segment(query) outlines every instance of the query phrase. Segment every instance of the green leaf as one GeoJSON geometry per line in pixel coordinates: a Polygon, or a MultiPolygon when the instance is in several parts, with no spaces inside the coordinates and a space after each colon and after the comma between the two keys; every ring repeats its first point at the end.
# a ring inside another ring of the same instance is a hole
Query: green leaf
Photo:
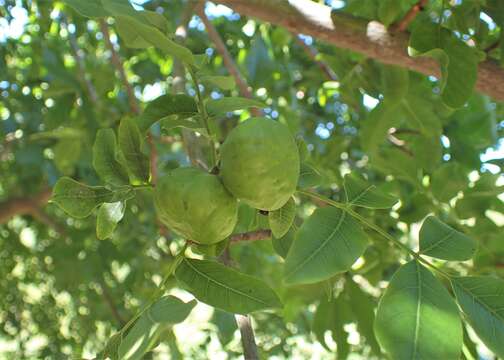
{"type": "Polygon", "coordinates": [[[332,336],[337,345],[337,359],[346,360],[350,353],[350,346],[348,343],[348,333],[345,331],[344,326],[345,324],[350,322],[349,315],[351,312],[349,301],[341,293],[334,301],[334,323],[332,327],[332,336]]]}
{"type": "Polygon", "coordinates": [[[105,10],[112,14],[116,20],[117,28],[120,35],[125,41],[127,46],[135,48],[144,48],[149,46],[153,46],[159,49],[166,55],[173,56],[190,65],[195,65],[195,60],[191,51],[185,47],[178,44],[169,38],[164,34],[168,27],[166,19],[162,15],[155,12],[147,11],[136,11],[127,0],[102,0],[105,10]]]}
{"type": "Polygon", "coordinates": [[[376,153],[386,137],[390,128],[399,125],[400,120],[397,116],[397,104],[385,102],[381,102],[371,111],[363,123],[360,134],[360,143],[365,152],[369,154],[376,153]]]}
{"type": "Polygon", "coordinates": [[[118,360],[118,349],[121,342],[121,333],[117,332],[109,338],[106,345],[104,350],[100,353],[98,358],[103,360],[108,359],[114,360],[118,360]]]}
{"type": "Polygon", "coordinates": [[[347,343],[348,334],[344,329],[344,325],[352,321],[351,316],[351,310],[350,305],[344,293],[342,293],[335,299],[331,299],[323,298],[320,302],[315,313],[312,326],[312,330],[318,340],[327,350],[332,351],[327,344],[324,336],[326,331],[331,331],[333,339],[337,345],[337,359],[345,359],[349,356],[350,348],[348,342],[347,343]]]}
{"type": "Polygon", "coordinates": [[[93,210],[102,203],[112,201],[114,197],[114,193],[102,186],[88,186],[78,182],[68,177],[63,177],[58,180],[54,187],[51,201],[55,203],[66,212],[73,217],[78,218],[84,218],[90,215],[93,210]]]}
{"type": "Polygon", "coordinates": [[[269,224],[273,234],[275,238],[280,238],[286,234],[289,230],[294,220],[296,213],[296,205],[294,199],[291,197],[284,206],[274,211],[269,211],[268,218],[269,224]]]}
{"type": "Polygon", "coordinates": [[[397,201],[395,198],[381,191],[374,185],[369,183],[360,176],[354,173],[348,174],[344,177],[344,186],[346,198],[346,202],[351,205],[373,209],[384,209],[391,208],[397,201]]]}
{"type": "Polygon", "coordinates": [[[117,225],[122,219],[124,215],[125,209],[125,203],[121,201],[111,203],[103,203],[100,207],[98,211],[96,229],[96,234],[98,239],[103,240],[111,237],[117,225]]]}
{"type": "Polygon", "coordinates": [[[281,302],[275,292],[262,281],[253,277],[238,272],[217,262],[205,260],[189,259],[185,258],[174,273],[178,281],[199,300],[207,304],[232,313],[245,314],[255,311],[271,308],[278,308],[282,306],[281,302]]]}
{"type": "Polygon", "coordinates": [[[29,136],[29,139],[33,141],[44,140],[78,140],[85,136],[85,132],[83,130],[69,127],[65,127],[59,128],[53,130],[41,132],[36,133],[29,136]]]}
{"type": "Polygon", "coordinates": [[[228,76],[206,75],[200,77],[200,81],[204,83],[206,82],[218,87],[223,90],[232,90],[235,88],[236,84],[233,76],[228,76]]]}
{"type": "Polygon", "coordinates": [[[411,261],[400,268],[394,275],[378,306],[374,328],[377,339],[383,349],[394,359],[459,359],[462,347],[463,337],[461,322],[456,304],[442,284],[426,269],[416,261],[411,261]]]}
{"type": "Polygon", "coordinates": [[[285,259],[287,256],[289,250],[294,240],[295,234],[296,232],[292,226],[287,233],[283,236],[279,238],[272,237],[272,244],[275,251],[278,255],[285,259]]]}
{"type": "Polygon", "coordinates": [[[299,152],[299,157],[301,162],[304,162],[309,156],[309,151],[307,145],[305,141],[302,137],[298,137],[296,138],[296,142],[299,152]]]}
{"type": "Polygon", "coordinates": [[[382,149],[371,157],[371,165],[387,175],[392,175],[397,178],[406,181],[415,186],[419,186],[419,170],[418,165],[414,158],[411,155],[394,148],[386,148],[382,149]]]}
{"type": "Polygon", "coordinates": [[[462,107],[472,95],[476,81],[479,58],[477,51],[473,48],[469,47],[463,40],[458,38],[450,31],[444,28],[440,28],[438,24],[433,23],[430,19],[426,17],[421,21],[417,21],[410,38],[410,52],[412,56],[428,56],[433,58],[439,62],[441,68],[442,78],[441,85],[442,99],[445,104],[453,108],[462,107]]]}
{"type": "Polygon", "coordinates": [[[452,228],[433,216],[429,216],[424,221],[420,230],[419,239],[420,253],[433,257],[445,260],[463,261],[471,259],[474,255],[477,249],[477,244],[473,239],[458,231],[452,228]]]}
{"type": "Polygon", "coordinates": [[[255,100],[247,98],[239,97],[224,97],[216,100],[212,99],[207,100],[205,104],[209,116],[216,116],[221,115],[238,110],[246,109],[251,107],[264,108],[265,106],[262,102],[255,100]]]}
{"type": "Polygon", "coordinates": [[[116,154],[116,138],[113,129],[101,129],[98,130],[93,148],[93,165],[98,175],[107,183],[115,185],[121,185],[128,184],[129,182],[127,173],[122,164],[117,161],[116,154]]]}
{"type": "Polygon", "coordinates": [[[234,334],[237,329],[237,325],[234,315],[227,312],[218,309],[214,309],[213,316],[211,322],[216,325],[217,329],[217,334],[222,345],[226,345],[233,340],[234,334]]]}
{"type": "Polygon", "coordinates": [[[312,326],[312,331],[315,335],[319,343],[323,345],[327,350],[331,351],[325,340],[325,332],[332,329],[335,321],[334,316],[334,302],[324,297],[320,302],[317,307],[314,316],[312,326]]]}
{"type": "Polygon", "coordinates": [[[471,326],[488,348],[492,350],[499,358],[504,358],[504,280],[487,276],[478,276],[476,277],[460,277],[452,278],[452,285],[458,302],[471,326]]]}
{"type": "Polygon", "coordinates": [[[137,125],[133,119],[134,118],[124,118],[119,125],[119,147],[124,157],[127,169],[129,170],[130,180],[131,184],[138,184],[147,183],[149,180],[149,159],[141,151],[141,135],[137,125]]]}
{"type": "Polygon", "coordinates": [[[181,119],[177,117],[172,116],[161,119],[161,125],[162,129],[167,130],[174,128],[180,127],[194,130],[206,135],[207,133],[206,131],[199,122],[192,119],[181,119]]]}
{"type": "Polygon", "coordinates": [[[63,139],[58,141],[57,145],[53,147],[54,157],[54,162],[58,170],[62,173],[66,175],[70,175],[74,173],[76,164],[80,158],[81,154],[82,147],[82,143],[80,139],[63,139]]]}
{"type": "Polygon", "coordinates": [[[460,164],[455,162],[451,162],[442,165],[433,172],[431,180],[431,187],[433,195],[440,201],[447,202],[458,194],[458,192],[464,190],[468,184],[468,177],[460,164]]]}
{"type": "Polygon", "coordinates": [[[382,0],[378,2],[378,18],[382,24],[388,27],[390,25],[396,20],[401,13],[402,9],[399,5],[397,0],[382,0]]]}
{"type": "Polygon", "coordinates": [[[157,48],[163,53],[168,56],[173,56],[190,65],[195,65],[194,57],[191,51],[187,48],[178,44],[169,38],[156,28],[144,25],[132,18],[127,16],[117,17],[119,29],[123,29],[121,35],[124,34],[125,28],[133,32],[144,41],[157,48]]]}
{"type": "Polygon", "coordinates": [[[318,282],[329,278],[339,273],[349,270],[352,265],[364,252],[368,244],[368,239],[358,223],[347,213],[339,209],[331,207],[317,209],[304,223],[299,230],[286,258],[284,280],[288,285],[318,282]]]}
{"type": "Polygon", "coordinates": [[[197,303],[195,300],[186,303],[175,297],[169,295],[161,298],[153,304],[150,307],[147,311],[148,316],[152,322],[168,324],[174,324],[179,323],[185,320],[192,310],[197,303]]]}
{"type": "Polygon", "coordinates": [[[304,189],[308,188],[315,187],[321,184],[322,180],[322,176],[318,170],[310,164],[306,163],[301,163],[300,168],[300,174],[297,187],[300,189],[304,189]]]}
{"type": "Polygon", "coordinates": [[[142,133],[146,131],[156,122],[166,118],[174,118],[178,120],[186,119],[192,117],[198,113],[197,105],[192,97],[184,94],[177,94],[175,95],[168,94],[160,96],[151,102],[149,102],[145,110],[139,119],[138,125],[142,133]]]}
{"type": "Polygon", "coordinates": [[[350,301],[349,304],[356,319],[358,330],[361,335],[364,336],[367,342],[370,346],[375,355],[380,356],[381,354],[381,350],[374,333],[373,327],[375,316],[374,310],[375,304],[371,297],[364,292],[353,280],[349,280],[346,282],[345,289],[347,290],[350,301]]]}
{"type": "Polygon", "coordinates": [[[384,101],[395,103],[399,102],[402,99],[406,96],[408,92],[409,82],[409,73],[407,69],[399,67],[387,65],[383,65],[381,73],[382,77],[383,91],[384,101]]]}
{"type": "Polygon", "coordinates": [[[164,327],[182,322],[190,313],[196,304],[194,300],[190,302],[186,303],[173,296],[164,296],[151,305],[140,317],[122,340],[118,350],[119,359],[137,360],[142,359],[144,354],[152,349],[157,343],[160,333],[164,327]]]}
{"type": "Polygon", "coordinates": [[[63,2],[69,5],[82,15],[88,17],[105,17],[111,14],[104,9],[101,0],[64,0],[63,2]]]}

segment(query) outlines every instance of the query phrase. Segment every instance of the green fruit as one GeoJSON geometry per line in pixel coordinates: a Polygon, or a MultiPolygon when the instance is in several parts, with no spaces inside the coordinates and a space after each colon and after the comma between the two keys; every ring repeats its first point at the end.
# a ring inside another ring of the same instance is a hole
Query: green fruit
{"type": "Polygon", "coordinates": [[[263,117],[255,117],[243,122],[230,132],[222,147],[221,154],[221,176],[225,187],[236,197],[254,208],[270,211],[282,207],[289,199],[296,189],[300,168],[299,152],[295,141],[287,127],[280,123],[263,117]]]}
{"type": "Polygon", "coordinates": [[[231,234],[237,222],[237,201],[225,188],[217,177],[195,168],[179,168],[172,171],[160,179],[155,189],[155,205],[161,221],[174,231],[187,239],[200,244],[213,244],[221,241],[231,234]]]}

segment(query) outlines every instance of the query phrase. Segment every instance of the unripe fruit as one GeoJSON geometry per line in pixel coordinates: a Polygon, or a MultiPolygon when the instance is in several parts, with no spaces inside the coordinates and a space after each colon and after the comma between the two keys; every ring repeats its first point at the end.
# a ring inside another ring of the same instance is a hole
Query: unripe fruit
{"type": "Polygon", "coordinates": [[[257,209],[271,211],[282,207],[289,199],[296,189],[299,175],[300,165],[299,154],[296,143],[289,130],[286,126],[278,122],[262,117],[254,117],[240,124],[230,132],[222,147],[221,154],[221,177],[226,188],[238,199],[257,209]]]}
{"type": "Polygon", "coordinates": [[[232,233],[237,221],[237,201],[224,187],[218,177],[195,168],[177,168],[161,178],[155,187],[155,206],[161,221],[174,231],[185,238],[200,244],[212,244],[222,241],[232,233]]]}

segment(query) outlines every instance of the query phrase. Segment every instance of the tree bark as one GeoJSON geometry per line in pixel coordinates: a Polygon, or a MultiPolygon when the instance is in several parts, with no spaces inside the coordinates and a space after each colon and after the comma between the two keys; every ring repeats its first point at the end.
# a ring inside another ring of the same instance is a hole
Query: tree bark
{"type": "MultiPolygon", "coordinates": [[[[409,35],[403,32],[388,32],[384,26],[376,21],[368,21],[343,14],[332,13],[332,9],[328,6],[309,0],[217,0],[216,2],[227,6],[244,16],[253,17],[283,27],[292,32],[308,35],[341,48],[348,49],[365,55],[383,63],[402,67],[428,75],[439,77],[440,73],[439,65],[432,59],[424,57],[410,57],[407,52],[409,35]]],[[[491,59],[479,63],[478,77],[475,89],[499,101],[504,101],[504,69],[491,59]]]]}

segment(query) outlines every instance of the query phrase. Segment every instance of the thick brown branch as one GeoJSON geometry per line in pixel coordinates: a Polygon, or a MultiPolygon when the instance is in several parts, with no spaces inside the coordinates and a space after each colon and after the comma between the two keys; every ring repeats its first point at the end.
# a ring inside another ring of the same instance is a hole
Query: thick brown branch
{"type": "Polygon", "coordinates": [[[231,237],[230,242],[231,243],[239,242],[244,241],[254,241],[271,239],[272,234],[270,230],[255,230],[257,231],[253,231],[245,233],[236,234],[231,237]]]}
{"type": "Polygon", "coordinates": [[[31,197],[23,198],[15,198],[8,200],[4,203],[0,203],[0,224],[7,222],[11,218],[17,215],[33,214],[39,211],[39,208],[47,203],[51,195],[51,189],[47,189],[31,197]]]}
{"type": "MultiPolygon", "coordinates": [[[[368,22],[343,14],[331,13],[331,8],[322,4],[309,0],[279,0],[275,1],[253,0],[218,0],[217,2],[228,6],[242,15],[252,17],[284,27],[292,32],[305,34],[334,45],[338,47],[358,52],[383,63],[400,66],[428,75],[440,76],[439,66],[433,59],[422,57],[412,58],[407,54],[408,36],[405,32],[388,33],[384,26],[375,21],[368,22]]],[[[487,60],[479,64],[476,89],[492,97],[496,100],[504,101],[504,69],[494,62],[487,60]]]]}

